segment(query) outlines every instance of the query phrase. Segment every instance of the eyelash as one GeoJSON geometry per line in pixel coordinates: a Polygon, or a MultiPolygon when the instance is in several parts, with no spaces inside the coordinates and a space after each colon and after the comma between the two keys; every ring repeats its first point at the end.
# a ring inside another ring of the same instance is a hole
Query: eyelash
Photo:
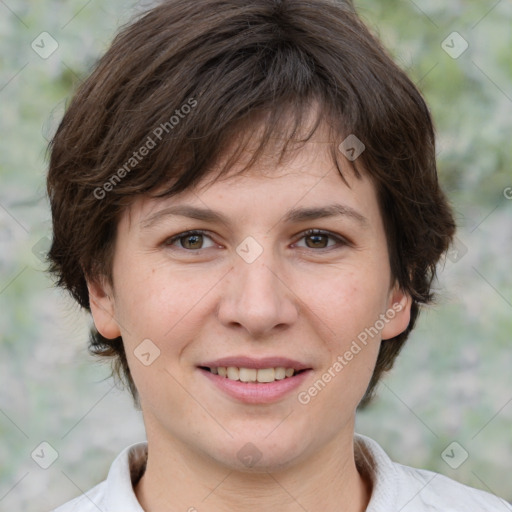
{"type": "MultiPolygon", "coordinates": [[[[308,229],[300,234],[299,240],[314,235],[321,235],[326,236],[334,240],[338,243],[338,248],[341,246],[352,246],[351,242],[344,238],[327,231],[318,229],[308,229]]],[[[211,237],[207,231],[198,229],[199,230],[191,230],[180,233],[165,240],[163,245],[172,246],[177,241],[188,236],[201,235],[206,236],[211,239],[211,237]]],[[[328,247],[317,249],[305,247],[305,249],[310,249],[316,252],[326,251],[335,248],[335,246],[328,246],[328,247]]],[[[206,249],[188,249],[181,247],[177,249],[192,253],[199,251],[206,249]]]]}

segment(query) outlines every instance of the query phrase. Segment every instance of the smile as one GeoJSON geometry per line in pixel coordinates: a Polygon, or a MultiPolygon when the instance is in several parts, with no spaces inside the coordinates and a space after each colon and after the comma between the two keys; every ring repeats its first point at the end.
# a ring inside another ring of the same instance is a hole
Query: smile
{"type": "Polygon", "coordinates": [[[269,357],[261,359],[256,359],[242,356],[224,358],[202,363],[197,367],[201,374],[208,379],[213,388],[219,390],[223,395],[247,404],[267,404],[286,398],[304,382],[313,369],[306,364],[283,357],[269,357]]]}
{"type": "Polygon", "coordinates": [[[278,367],[274,368],[260,368],[262,369],[239,367],[231,366],[227,367],[219,366],[221,367],[203,368],[214,374],[235,381],[248,382],[268,383],[289,378],[303,370],[297,371],[293,368],[278,367]]]}

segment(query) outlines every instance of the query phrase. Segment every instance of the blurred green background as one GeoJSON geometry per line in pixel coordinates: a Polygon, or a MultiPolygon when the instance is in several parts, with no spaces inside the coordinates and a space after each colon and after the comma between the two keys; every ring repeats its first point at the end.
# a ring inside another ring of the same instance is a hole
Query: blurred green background
{"type": "MultiPolygon", "coordinates": [[[[395,460],[407,465],[430,469],[512,501],[512,349],[512,271],[512,182],[510,144],[512,137],[512,5],[509,1],[356,0],[357,10],[423,92],[432,110],[438,134],[438,156],[441,180],[454,207],[459,227],[457,242],[439,273],[439,304],[424,311],[417,328],[393,370],[381,384],[376,402],[358,415],[357,431],[375,438],[395,460]],[[454,470],[440,454],[454,440],[469,454],[467,460],[454,470]]],[[[45,272],[42,257],[51,237],[49,211],[45,195],[46,145],[74,88],[106,49],[117,28],[138,8],[132,1],[42,1],[4,0],[0,2],[0,440],[0,510],[47,511],[103,480],[114,457],[128,444],[144,439],[143,423],[126,392],[118,391],[108,377],[110,368],[93,360],[86,351],[88,318],[61,292],[55,290],[45,272]],[[35,463],[42,441],[50,442],[58,459],[46,470],[35,463]]]]}

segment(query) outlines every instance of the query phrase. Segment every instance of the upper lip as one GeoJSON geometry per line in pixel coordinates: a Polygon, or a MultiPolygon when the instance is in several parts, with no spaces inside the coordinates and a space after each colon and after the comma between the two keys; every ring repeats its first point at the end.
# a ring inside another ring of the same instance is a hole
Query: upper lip
{"type": "Polygon", "coordinates": [[[226,357],[202,363],[197,366],[211,368],[226,367],[251,368],[258,369],[282,367],[287,368],[292,368],[297,371],[312,368],[306,364],[288,358],[275,356],[260,358],[253,358],[245,356],[233,356],[231,357],[226,357]]]}

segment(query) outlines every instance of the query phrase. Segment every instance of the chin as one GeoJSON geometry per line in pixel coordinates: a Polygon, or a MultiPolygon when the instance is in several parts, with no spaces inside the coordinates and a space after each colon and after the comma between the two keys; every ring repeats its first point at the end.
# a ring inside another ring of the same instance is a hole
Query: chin
{"type": "Polygon", "coordinates": [[[251,437],[246,437],[245,440],[238,440],[234,443],[237,447],[233,452],[233,444],[228,451],[224,451],[215,455],[212,454],[216,461],[231,470],[247,473],[270,473],[285,470],[295,465],[305,455],[305,451],[298,447],[296,443],[287,447],[284,443],[267,442],[263,439],[251,440],[251,437]]]}

